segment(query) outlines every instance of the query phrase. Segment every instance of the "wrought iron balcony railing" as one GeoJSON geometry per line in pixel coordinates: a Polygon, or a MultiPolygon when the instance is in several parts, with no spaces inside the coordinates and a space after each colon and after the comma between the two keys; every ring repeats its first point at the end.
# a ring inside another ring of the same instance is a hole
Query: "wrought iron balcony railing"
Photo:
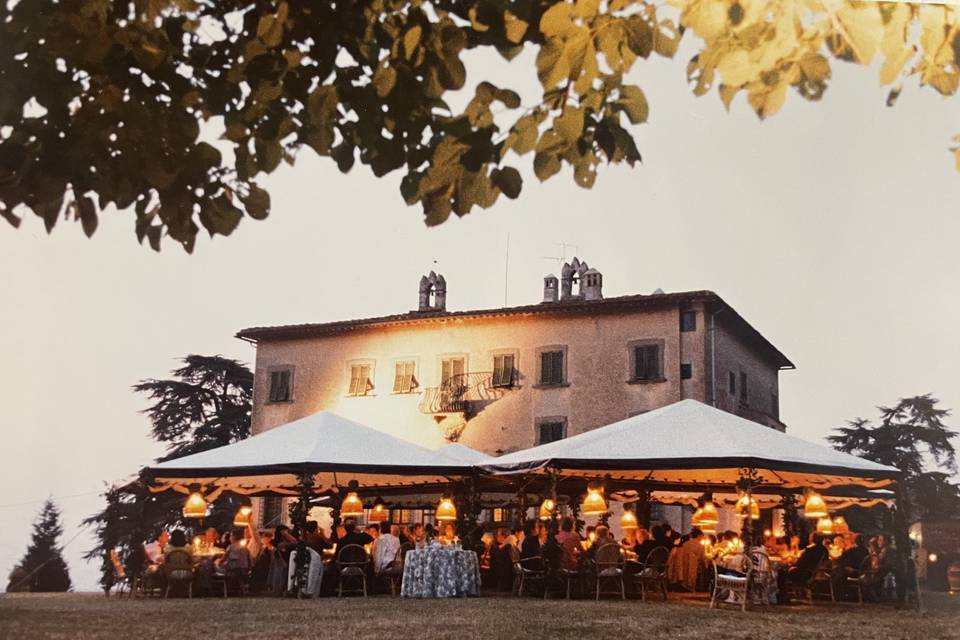
{"type": "Polygon", "coordinates": [[[466,413],[470,411],[471,403],[490,401],[500,398],[505,391],[505,387],[493,386],[493,372],[471,372],[452,376],[446,380],[438,387],[425,388],[419,406],[422,413],[430,414],[453,413],[466,413]]]}

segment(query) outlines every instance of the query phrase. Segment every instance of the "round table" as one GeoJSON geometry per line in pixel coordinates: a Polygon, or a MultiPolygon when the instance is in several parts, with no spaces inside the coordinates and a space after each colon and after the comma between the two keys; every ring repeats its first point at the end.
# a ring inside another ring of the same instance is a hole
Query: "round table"
{"type": "Polygon", "coordinates": [[[474,596],[479,596],[480,577],[479,562],[476,552],[461,549],[453,546],[444,546],[434,543],[422,549],[415,549],[406,553],[401,590],[401,597],[422,598],[436,598],[474,596]]]}

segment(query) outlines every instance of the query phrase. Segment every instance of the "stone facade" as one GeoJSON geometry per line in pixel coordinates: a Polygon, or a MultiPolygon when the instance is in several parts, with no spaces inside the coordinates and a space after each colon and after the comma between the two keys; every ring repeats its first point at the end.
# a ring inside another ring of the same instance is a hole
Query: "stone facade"
{"type": "MultiPolygon", "coordinates": [[[[714,293],[697,292],[602,299],[599,289],[586,301],[581,296],[524,307],[472,312],[446,312],[441,305],[425,305],[422,285],[420,311],[363,321],[244,330],[238,335],[257,344],[253,428],[254,434],[325,409],[433,449],[451,439],[493,455],[537,445],[542,423],[563,424],[564,438],[687,398],[713,402],[712,372],[716,371],[716,406],[777,428],[783,428],[769,400],[778,394],[778,370],[793,365],[714,293]],[[661,372],[652,379],[635,381],[637,346],[659,345],[661,372]],[[559,384],[541,384],[542,351],[563,352],[563,377],[559,384]],[[746,408],[727,391],[730,371],[747,376],[749,396],[746,408]],[[494,369],[512,355],[515,371],[511,386],[495,386],[494,369]],[[290,397],[271,397],[271,382],[281,371],[289,371],[290,397]],[[442,384],[445,376],[463,385],[442,384]],[[688,330],[680,331],[685,313],[688,330]]],[[[442,276],[434,276],[430,285],[442,281],[442,276]]]]}

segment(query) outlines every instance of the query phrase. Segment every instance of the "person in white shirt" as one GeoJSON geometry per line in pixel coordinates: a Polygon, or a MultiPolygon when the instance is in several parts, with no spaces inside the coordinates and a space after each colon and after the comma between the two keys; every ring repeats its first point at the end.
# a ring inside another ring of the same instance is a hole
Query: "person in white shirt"
{"type": "Polygon", "coordinates": [[[375,574],[380,574],[396,557],[401,545],[399,538],[399,525],[391,525],[389,531],[378,536],[373,544],[373,549],[372,554],[375,574]]]}
{"type": "Polygon", "coordinates": [[[160,532],[157,538],[154,542],[144,545],[144,552],[149,563],[156,565],[161,563],[163,559],[164,550],[169,539],[169,533],[165,530],[160,532]]]}

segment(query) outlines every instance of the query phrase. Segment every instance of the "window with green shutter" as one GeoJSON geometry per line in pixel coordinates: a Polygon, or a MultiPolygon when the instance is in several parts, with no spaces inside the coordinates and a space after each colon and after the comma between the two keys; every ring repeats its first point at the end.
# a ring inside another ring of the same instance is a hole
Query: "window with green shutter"
{"type": "Polygon", "coordinates": [[[561,349],[556,351],[547,351],[541,352],[541,367],[540,384],[547,385],[558,385],[564,383],[564,353],[561,349]]]}
{"type": "Polygon", "coordinates": [[[661,359],[660,348],[659,344],[647,344],[634,347],[634,380],[639,381],[649,381],[662,379],[661,359]]]}

